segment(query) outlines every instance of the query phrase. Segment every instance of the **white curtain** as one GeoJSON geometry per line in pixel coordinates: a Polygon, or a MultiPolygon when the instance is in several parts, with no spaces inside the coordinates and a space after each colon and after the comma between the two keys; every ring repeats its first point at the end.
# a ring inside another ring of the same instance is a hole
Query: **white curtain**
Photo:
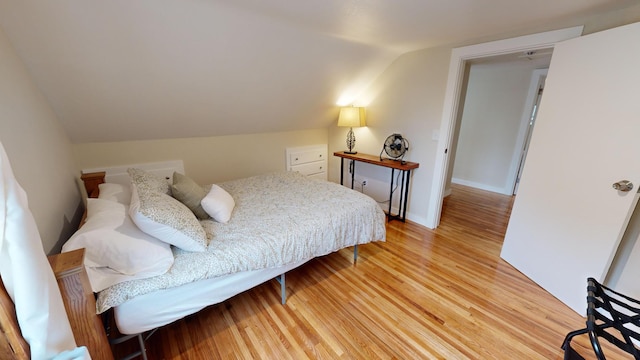
{"type": "Polygon", "coordinates": [[[26,194],[14,177],[8,158],[0,142],[0,228],[2,232],[0,239],[0,275],[9,295],[15,304],[17,318],[23,335],[30,347],[32,359],[91,359],[85,347],[77,347],[54,275],[46,258],[34,219],[29,209],[26,194]]]}

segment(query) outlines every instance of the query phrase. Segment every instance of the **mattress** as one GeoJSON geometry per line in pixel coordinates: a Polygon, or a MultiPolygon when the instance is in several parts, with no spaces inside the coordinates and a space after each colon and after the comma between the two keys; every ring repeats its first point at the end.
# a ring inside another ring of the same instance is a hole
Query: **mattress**
{"type": "Polygon", "coordinates": [[[158,291],[162,291],[207,279],[217,278],[226,275],[264,269],[277,269],[286,268],[353,245],[386,240],[385,215],[375,201],[367,196],[337,184],[321,180],[310,179],[297,173],[283,172],[257,176],[218,184],[232,195],[236,204],[231,220],[224,224],[205,219],[202,224],[211,239],[205,252],[191,252],[173,248],[175,262],[167,273],[156,277],[119,283],[99,292],[97,306],[98,313],[130,301],[145,294],[155,297],[158,291]]]}
{"type": "Polygon", "coordinates": [[[114,314],[117,327],[122,334],[137,334],[160,327],[199,311],[207,306],[221,302],[278,276],[307,262],[309,259],[276,268],[249,271],[236,273],[190,283],[177,287],[161,290],[134,298],[114,308],[114,314]]]}

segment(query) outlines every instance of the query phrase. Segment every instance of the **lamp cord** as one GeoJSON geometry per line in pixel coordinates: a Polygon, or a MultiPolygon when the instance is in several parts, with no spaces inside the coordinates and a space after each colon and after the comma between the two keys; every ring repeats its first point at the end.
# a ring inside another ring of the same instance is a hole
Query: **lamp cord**
{"type": "MultiPolygon", "coordinates": [[[[395,185],[393,189],[391,191],[389,200],[379,201],[375,199],[374,200],[375,202],[379,204],[384,204],[390,202],[391,199],[398,187],[398,182],[400,174],[400,172],[398,172],[398,174],[396,176],[395,185]]],[[[365,194],[364,191],[364,184],[363,186],[361,181],[360,183],[361,193],[365,194]]],[[[372,198],[374,198],[372,196],[368,195],[369,196],[372,198]]]]}

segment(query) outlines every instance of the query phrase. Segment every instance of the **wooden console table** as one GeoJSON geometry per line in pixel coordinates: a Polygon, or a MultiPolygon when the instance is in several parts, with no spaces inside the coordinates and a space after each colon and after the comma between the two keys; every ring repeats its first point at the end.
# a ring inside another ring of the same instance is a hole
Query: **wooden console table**
{"type": "Polygon", "coordinates": [[[357,161],[379,166],[386,167],[391,169],[391,176],[389,200],[389,205],[387,217],[388,221],[395,219],[405,222],[406,218],[406,213],[411,170],[415,169],[419,167],[419,163],[388,159],[382,159],[378,156],[360,153],[354,154],[348,154],[342,152],[334,152],[334,156],[341,157],[341,167],[340,182],[343,186],[344,176],[344,160],[347,159],[351,160],[350,168],[351,174],[351,188],[354,189],[355,167],[355,162],[357,161]],[[400,171],[402,175],[399,207],[397,216],[391,213],[394,188],[395,180],[394,174],[396,170],[400,171]]]}

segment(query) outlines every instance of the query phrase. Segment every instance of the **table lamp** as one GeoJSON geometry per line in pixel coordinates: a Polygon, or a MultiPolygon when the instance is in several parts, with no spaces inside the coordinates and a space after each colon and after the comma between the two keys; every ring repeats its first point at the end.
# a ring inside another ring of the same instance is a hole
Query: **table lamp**
{"type": "Polygon", "coordinates": [[[355,136],[353,131],[353,127],[357,127],[366,126],[365,111],[365,107],[341,107],[338,120],[338,127],[349,127],[350,129],[347,134],[346,143],[349,151],[344,151],[344,153],[349,154],[355,154],[358,152],[352,150],[355,146],[355,136]]]}

